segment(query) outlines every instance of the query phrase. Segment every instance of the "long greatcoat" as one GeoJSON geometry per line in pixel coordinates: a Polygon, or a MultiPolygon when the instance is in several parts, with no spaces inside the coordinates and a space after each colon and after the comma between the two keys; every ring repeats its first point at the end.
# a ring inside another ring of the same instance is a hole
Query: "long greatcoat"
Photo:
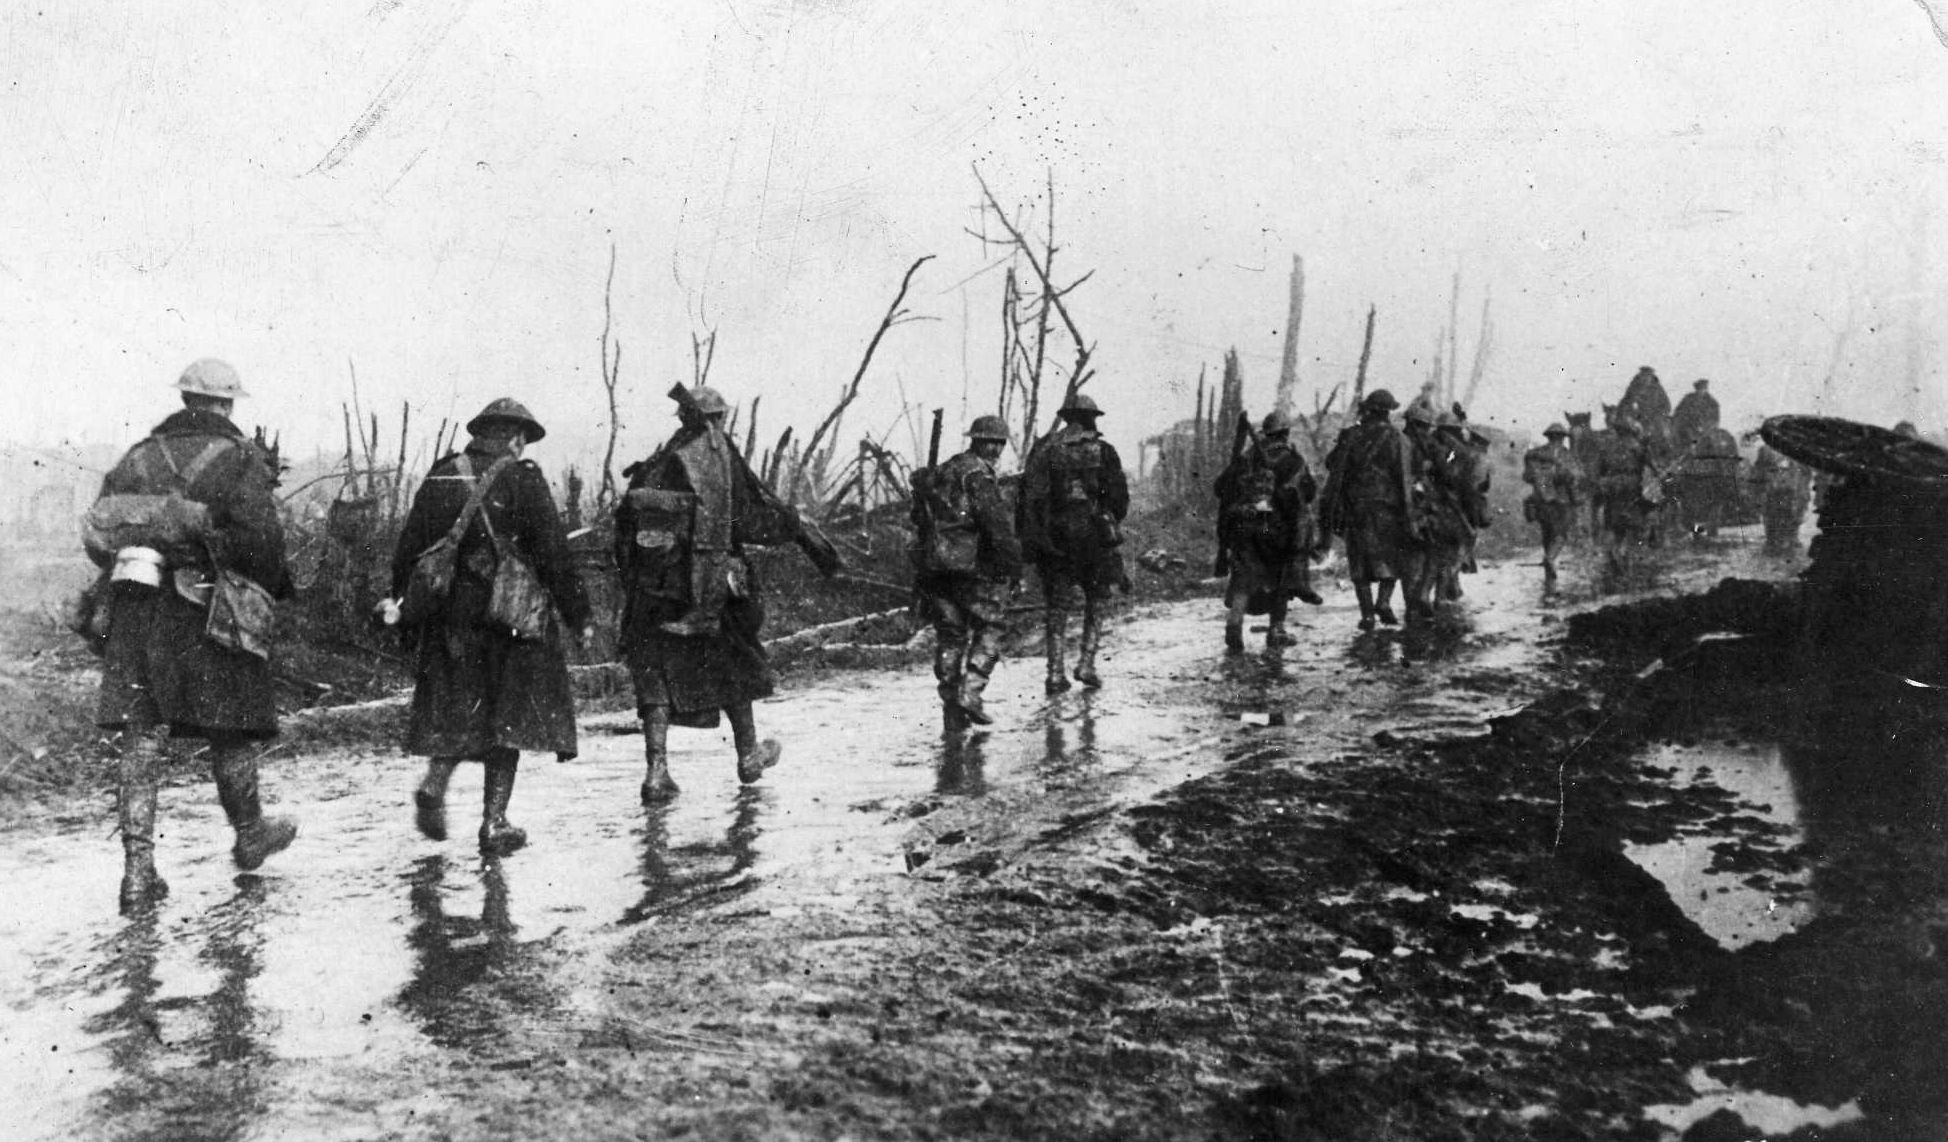
{"type": "Polygon", "coordinates": [[[1227,607],[1243,597],[1248,614],[1268,613],[1274,591],[1289,597],[1309,586],[1309,564],[1317,543],[1310,507],[1318,489],[1303,456],[1286,441],[1274,440],[1235,457],[1214,483],[1233,569],[1224,594],[1227,607]]]}
{"type": "MultiPolygon", "coordinates": [[[[416,682],[405,749],[422,757],[477,758],[493,748],[554,752],[565,761],[578,753],[574,709],[566,667],[563,624],[576,631],[589,621],[589,603],[573,564],[547,481],[535,463],[524,460],[505,467],[461,540],[453,586],[443,614],[417,633],[416,682]],[[486,515],[496,537],[508,542],[531,567],[555,603],[541,638],[519,639],[485,622],[495,566],[495,549],[481,515],[486,515]]],[[[416,495],[392,562],[393,596],[403,596],[417,556],[440,539],[456,521],[474,486],[454,453],[436,462],[416,495]]],[[[497,458],[491,446],[474,441],[465,452],[474,474],[483,474],[497,458]]]]}
{"type": "Polygon", "coordinates": [[[1092,427],[1066,422],[1036,442],[1025,461],[1016,506],[1016,528],[1025,556],[1035,562],[1047,590],[1050,583],[1075,583],[1093,598],[1115,586],[1129,587],[1121,550],[1121,524],[1130,508],[1127,478],[1116,449],[1092,427]]]}
{"type": "MultiPolygon", "coordinates": [[[[167,417],[145,440],[130,450],[104,480],[100,495],[161,495],[182,487],[170,465],[188,471],[211,444],[222,445],[183,491],[187,498],[206,505],[213,533],[207,545],[164,550],[167,570],[162,587],[116,582],[109,592],[109,630],[98,697],[97,724],[106,729],[163,724],[178,736],[207,736],[217,733],[261,740],[278,732],[270,663],[249,654],[216,646],[204,636],[208,606],[184,596],[195,584],[210,581],[217,566],[244,575],[281,599],[292,592],[273,492],[274,477],[263,454],[224,416],[209,410],[184,410],[167,417]]],[[[90,558],[105,569],[113,560],[114,552],[89,550],[90,558]]]]}
{"type": "Polygon", "coordinates": [[[744,553],[745,545],[766,545],[794,540],[801,526],[791,508],[762,493],[760,482],[719,427],[684,428],[659,453],[627,470],[631,483],[615,515],[615,552],[625,593],[620,646],[641,706],[669,706],[673,725],[714,728],[721,710],[771,696],[776,684],[759,636],[764,618],[760,585],[744,553]]]}
{"type": "Polygon", "coordinates": [[[1403,577],[1419,545],[1412,532],[1417,519],[1412,489],[1418,468],[1415,451],[1403,433],[1384,420],[1364,422],[1343,430],[1327,460],[1328,480],[1321,511],[1334,530],[1344,536],[1349,577],[1359,582],[1403,577]]]}

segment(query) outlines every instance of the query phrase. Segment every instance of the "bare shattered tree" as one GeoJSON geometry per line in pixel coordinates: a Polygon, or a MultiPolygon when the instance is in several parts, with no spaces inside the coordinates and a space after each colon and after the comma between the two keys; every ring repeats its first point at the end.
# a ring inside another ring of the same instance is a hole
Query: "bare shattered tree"
{"type": "MultiPolygon", "coordinates": [[[[854,374],[827,415],[816,427],[804,446],[797,451],[788,487],[783,491],[789,501],[805,503],[821,516],[833,497],[828,494],[831,481],[828,476],[839,427],[847,410],[857,398],[876,351],[887,332],[898,325],[936,319],[928,316],[914,314],[905,307],[905,300],[915,275],[922,265],[935,256],[929,253],[918,258],[907,269],[895,297],[869,341],[854,374]]],[[[778,463],[789,442],[789,427],[774,451],[772,464],[778,463]]],[[[774,488],[776,478],[767,478],[774,488]]]]}
{"type": "Polygon", "coordinates": [[[1054,277],[1054,261],[1061,248],[1056,242],[1054,181],[1052,171],[1048,177],[1045,234],[1032,241],[996,198],[976,166],[973,171],[981,189],[985,214],[993,216],[1007,236],[1001,239],[973,229],[967,232],[987,246],[1006,250],[1027,264],[1037,287],[1035,293],[1022,293],[1018,277],[1011,268],[1006,280],[1003,308],[1004,339],[1003,387],[998,408],[1005,420],[1012,407],[1020,407],[1023,445],[1035,439],[1052,336],[1057,335],[1052,321],[1057,318],[1070,342],[1075,358],[1069,367],[1060,404],[1064,404],[1094,376],[1090,364],[1097,345],[1083,337],[1064,299],[1094,274],[1092,270],[1061,286],[1054,277]],[[1019,396],[1018,406],[1010,398],[1019,396]]]}
{"type": "Polygon", "coordinates": [[[601,380],[605,390],[609,413],[608,437],[596,499],[597,516],[602,515],[614,502],[619,494],[614,474],[613,461],[619,429],[618,389],[622,348],[619,338],[612,338],[612,291],[616,260],[616,246],[612,243],[604,296],[604,323],[600,337],[601,359],[601,380]]]}

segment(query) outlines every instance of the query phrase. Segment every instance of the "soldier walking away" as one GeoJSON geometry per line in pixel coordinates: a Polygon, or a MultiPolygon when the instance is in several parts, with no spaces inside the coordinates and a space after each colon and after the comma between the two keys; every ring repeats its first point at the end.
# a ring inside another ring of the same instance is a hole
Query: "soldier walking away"
{"type": "Polygon", "coordinates": [[[1090,689],[1102,685],[1096,666],[1104,607],[1111,587],[1131,588],[1121,555],[1122,523],[1130,506],[1127,481],[1116,450],[1099,433],[1095,424],[1101,412],[1093,398],[1073,393],[1058,414],[1062,423],[1036,443],[1027,458],[1017,500],[1016,523],[1024,553],[1035,562],[1046,605],[1047,694],[1058,694],[1071,688],[1064,670],[1067,615],[1071,597],[1078,589],[1083,597],[1084,615],[1074,679],[1090,689]]]}
{"type": "Polygon", "coordinates": [[[1680,450],[1691,448],[1701,436],[1720,428],[1721,413],[1718,401],[1708,390],[1709,380],[1701,378],[1694,382],[1694,390],[1679,401],[1672,415],[1673,444],[1680,450]]]}
{"type": "Polygon", "coordinates": [[[1527,450],[1523,458],[1523,481],[1531,487],[1531,493],[1524,501],[1524,518],[1540,527],[1543,547],[1542,561],[1545,584],[1554,584],[1558,577],[1556,560],[1574,525],[1583,475],[1572,450],[1567,446],[1568,429],[1560,423],[1552,423],[1544,430],[1545,444],[1527,450]]]}
{"type": "Polygon", "coordinates": [[[1396,582],[1409,567],[1419,541],[1418,511],[1411,491],[1416,464],[1410,443],[1390,422],[1390,413],[1400,405],[1387,389],[1375,389],[1360,402],[1358,423],[1342,431],[1327,459],[1328,476],[1326,492],[1321,496],[1323,521],[1330,531],[1344,537],[1348,570],[1360,608],[1359,629],[1370,632],[1377,621],[1391,626],[1399,622],[1390,605],[1396,582]]]}
{"type": "Polygon", "coordinates": [[[669,771],[667,741],[670,726],[715,729],[724,713],[731,723],[740,782],[752,784],[781,759],[781,744],[757,738],[752,703],[774,693],[775,679],[760,638],[763,616],[760,585],[745,548],[796,541],[828,577],[841,569],[836,551],[766,488],[725,434],[723,423],[729,407],[716,390],[677,386],[668,394],[677,402],[680,429],[656,454],[624,470],[630,485],[615,514],[615,550],[625,594],[619,644],[631,676],[644,729],[647,770],[640,792],[644,804],[666,803],[680,792],[669,771]]]}
{"type": "Polygon", "coordinates": [[[501,397],[466,424],[471,437],[463,451],[437,459],[416,494],[392,561],[393,599],[381,604],[388,623],[401,622],[400,600],[407,600],[403,626],[416,645],[416,677],[405,750],[430,760],[414,796],[417,828],[434,841],[447,839],[445,799],[449,781],[461,761],[478,760],[485,766],[479,848],[490,855],[508,854],[526,845],[527,833],[507,820],[521,751],[553,752],[564,762],[578,753],[575,713],[565,660],[566,631],[587,642],[591,608],[573,563],[547,480],[524,448],[544,438],[545,429],[520,402],[501,397]],[[451,544],[452,578],[442,598],[419,603],[413,581],[420,558],[442,543],[451,544]],[[506,604],[511,592],[524,585],[531,625],[518,633],[506,604]]]}
{"type": "Polygon", "coordinates": [[[1754,461],[1751,478],[1756,501],[1760,504],[1766,551],[1779,554],[1797,553],[1799,544],[1798,535],[1811,500],[1812,474],[1810,469],[1782,455],[1767,445],[1763,445],[1754,461]]]}
{"type": "Polygon", "coordinates": [[[1635,547],[1646,542],[1661,501],[1661,481],[1651,461],[1650,445],[1635,419],[1619,413],[1613,417],[1610,436],[1604,440],[1591,475],[1605,528],[1604,541],[1606,564],[1613,571],[1623,570],[1635,547]]]}
{"type": "Polygon", "coordinates": [[[1220,563],[1227,566],[1225,643],[1228,649],[1242,651],[1245,614],[1268,614],[1266,647],[1289,645],[1296,641],[1284,627],[1290,598],[1296,597],[1313,606],[1324,602],[1311,585],[1310,564],[1318,542],[1310,511],[1317,489],[1308,465],[1290,442],[1290,418],[1276,410],[1265,417],[1257,437],[1251,438],[1249,423],[1241,413],[1239,430],[1250,444],[1234,449],[1233,459],[1214,484],[1220,512],[1220,563]]]}
{"type": "Polygon", "coordinates": [[[232,855],[237,867],[249,871],[290,845],[298,829],[293,819],[263,815],[253,743],[276,735],[277,725],[268,643],[272,599],[288,597],[292,590],[273,490],[276,477],[264,455],[230,421],[235,400],[246,396],[235,371],[222,361],[206,359],[190,364],[177,382],[184,408],[165,419],[109,472],[83,527],[88,556],[104,570],[93,617],[106,623],[96,724],[112,733],[120,755],[118,793],[124,864],[118,904],[124,915],[147,910],[169,891],[153,865],[158,772],[172,738],[206,739],[220,802],[235,833],[232,855]]]}
{"type": "Polygon", "coordinates": [[[998,486],[994,466],[1007,444],[1008,430],[999,416],[983,415],[970,425],[968,449],[941,464],[916,474],[913,513],[918,536],[915,585],[923,618],[933,624],[937,639],[934,666],[947,730],[957,731],[970,722],[986,726],[994,720],[984,709],[982,694],[1003,651],[1009,601],[1022,576],[1022,551],[998,486]]]}
{"type": "Polygon", "coordinates": [[[1630,418],[1636,425],[1641,436],[1655,450],[1669,450],[1672,446],[1672,405],[1660,379],[1652,367],[1642,365],[1629,383],[1624,396],[1615,407],[1615,415],[1630,418]]]}
{"type": "Polygon", "coordinates": [[[1476,573],[1478,566],[1475,555],[1477,535],[1493,523],[1488,508],[1492,474],[1486,454],[1487,441],[1467,425],[1464,408],[1456,402],[1449,411],[1441,413],[1436,420],[1436,440],[1441,461],[1439,476],[1445,490],[1445,498],[1455,519],[1453,540],[1440,564],[1440,573],[1435,585],[1438,600],[1455,603],[1464,595],[1459,575],[1476,573]]]}

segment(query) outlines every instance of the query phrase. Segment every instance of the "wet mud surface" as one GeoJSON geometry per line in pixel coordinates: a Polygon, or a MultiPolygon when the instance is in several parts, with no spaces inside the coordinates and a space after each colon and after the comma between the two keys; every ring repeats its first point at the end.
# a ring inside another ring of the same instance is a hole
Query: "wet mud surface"
{"type": "Polygon", "coordinates": [[[1004,662],[988,697],[1000,724],[968,739],[943,738],[925,668],[817,677],[760,709],[760,730],[786,740],[785,764],[741,789],[721,734],[673,733],[679,801],[653,813],[637,805],[641,740],[619,716],[590,718],[577,762],[525,761],[512,815],[534,838],[527,851],[487,861],[471,850],[477,769],[455,780],[452,842],[420,839],[408,803],[415,763],[379,748],[273,758],[266,787],[305,823],[296,847],[254,876],[234,872],[215,800],[200,782],[166,791],[158,858],[175,891],[151,920],[112,915],[119,856],[108,799],[11,830],[0,864],[16,903],[0,917],[0,1088],[18,1138],[1047,1137],[1088,1138],[1937,1138],[1948,1128],[1947,864],[1936,770],[1888,772],[1793,744],[1793,695],[1740,640],[1698,643],[1631,609],[1596,643],[1566,639],[1572,612],[1788,570],[1731,543],[1686,553],[1621,597],[1580,582],[1544,599],[1535,567],[1498,563],[1469,580],[1464,606],[1428,631],[1356,633],[1348,591],[1297,617],[1298,646],[1226,656],[1214,599],[1135,609],[1108,643],[1105,690],[1043,698],[1038,657],[1004,662]]]}

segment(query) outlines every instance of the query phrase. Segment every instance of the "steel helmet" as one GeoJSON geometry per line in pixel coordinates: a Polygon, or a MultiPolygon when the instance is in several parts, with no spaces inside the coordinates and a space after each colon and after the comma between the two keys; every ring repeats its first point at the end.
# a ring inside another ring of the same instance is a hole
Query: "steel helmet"
{"type": "Polygon", "coordinates": [[[466,425],[468,432],[478,434],[486,426],[497,423],[511,423],[520,425],[528,442],[540,441],[545,435],[545,429],[521,403],[510,398],[498,398],[490,403],[466,425]]]}
{"type": "Polygon", "coordinates": [[[1086,394],[1073,393],[1059,411],[1063,416],[1101,416],[1102,411],[1096,402],[1086,394]]]}
{"type": "Polygon", "coordinates": [[[180,391],[216,398],[233,400],[249,396],[241,386],[240,379],[234,368],[219,359],[206,358],[195,361],[184,370],[175,386],[180,391]]]}
{"type": "Polygon", "coordinates": [[[1559,422],[1557,423],[1551,423],[1544,431],[1545,438],[1561,437],[1565,437],[1569,435],[1567,428],[1559,422]]]}
{"type": "Polygon", "coordinates": [[[690,408],[699,414],[707,416],[714,415],[726,415],[729,411],[729,405],[717,391],[704,385],[690,388],[691,397],[690,408]]]}
{"type": "Polygon", "coordinates": [[[976,441],[989,440],[1006,442],[1009,438],[1009,433],[1005,423],[1000,416],[990,414],[978,417],[974,420],[967,431],[967,436],[976,441]]]}
{"type": "Polygon", "coordinates": [[[1382,388],[1374,390],[1366,395],[1360,403],[1360,409],[1367,410],[1391,411],[1399,407],[1397,399],[1387,390],[1382,388]]]}
{"type": "Polygon", "coordinates": [[[1266,436],[1274,436],[1292,431],[1292,418],[1279,411],[1273,411],[1265,414],[1265,422],[1258,427],[1259,434],[1266,436]]]}
{"type": "Polygon", "coordinates": [[[1432,408],[1423,403],[1416,401],[1407,408],[1403,414],[1403,419],[1409,422],[1415,422],[1431,426],[1435,424],[1437,419],[1432,408]]]}

